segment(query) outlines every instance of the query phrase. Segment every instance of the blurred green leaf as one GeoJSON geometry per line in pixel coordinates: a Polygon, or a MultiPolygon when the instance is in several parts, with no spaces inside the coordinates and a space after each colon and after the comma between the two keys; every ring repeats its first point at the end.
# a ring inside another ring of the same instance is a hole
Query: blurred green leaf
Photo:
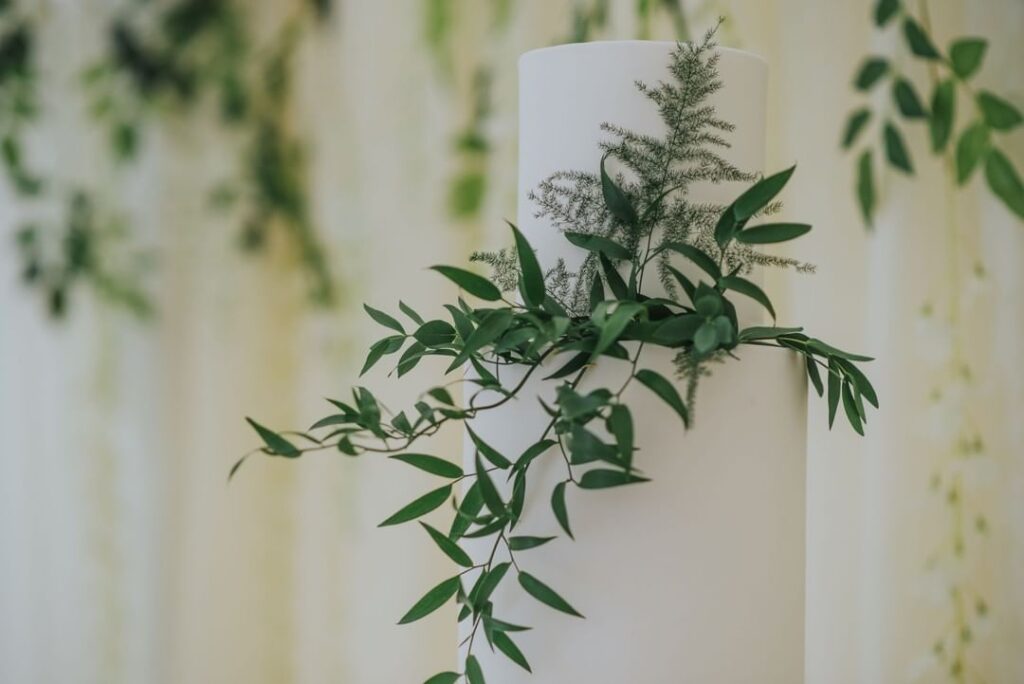
{"type": "Polygon", "coordinates": [[[857,89],[862,91],[866,91],[873,87],[889,70],[889,65],[886,59],[879,57],[868,57],[862,64],[854,80],[854,84],[857,89]]]}
{"type": "Polygon", "coordinates": [[[893,89],[893,97],[901,114],[907,118],[926,118],[928,114],[911,82],[905,78],[900,77],[894,82],[893,89]]]}
{"type": "Polygon", "coordinates": [[[849,115],[842,139],[842,147],[847,150],[852,146],[861,132],[867,125],[871,118],[871,112],[868,108],[864,107],[853,112],[849,115]]]}
{"type": "Polygon", "coordinates": [[[961,38],[952,43],[950,50],[950,56],[951,66],[955,74],[962,79],[969,79],[980,67],[987,49],[987,40],[980,38],[961,38]]]}
{"type": "Polygon", "coordinates": [[[990,128],[1001,131],[1011,130],[1019,125],[1024,119],[1020,111],[1012,104],[988,91],[980,91],[977,96],[977,103],[983,114],[984,119],[990,128]]]}
{"type": "Polygon", "coordinates": [[[913,54],[924,59],[933,60],[941,59],[941,55],[924,29],[912,17],[906,16],[903,25],[904,34],[907,43],[913,54]]]}
{"type": "Polygon", "coordinates": [[[857,181],[856,186],[858,201],[864,220],[869,226],[873,224],[874,213],[876,201],[872,151],[868,149],[862,152],[858,160],[857,169],[857,181]]]}
{"type": "Polygon", "coordinates": [[[985,171],[986,179],[993,193],[1003,201],[1008,208],[1016,214],[1019,218],[1024,219],[1024,185],[1019,175],[1009,160],[1001,151],[993,149],[989,153],[986,159],[985,171]]]}
{"type": "Polygon", "coordinates": [[[884,143],[887,158],[892,166],[908,174],[913,174],[913,168],[909,152],[899,131],[891,122],[886,122],[884,129],[884,143]]]}
{"type": "Polygon", "coordinates": [[[984,122],[978,121],[971,125],[961,133],[956,149],[956,166],[958,183],[962,185],[967,182],[978,164],[988,151],[989,141],[989,131],[984,122]]]}
{"type": "Polygon", "coordinates": [[[736,240],[748,244],[765,244],[782,242],[795,239],[809,232],[812,227],[807,224],[785,223],[770,223],[748,228],[736,235],[736,240]]]}
{"type": "Polygon", "coordinates": [[[900,0],[877,0],[875,7],[874,16],[875,24],[879,27],[884,27],[900,10],[900,0]]]}
{"type": "Polygon", "coordinates": [[[955,84],[951,79],[947,79],[936,85],[934,89],[931,106],[931,115],[929,119],[929,126],[933,152],[939,153],[944,150],[952,133],[955,114],[955,84]]]}

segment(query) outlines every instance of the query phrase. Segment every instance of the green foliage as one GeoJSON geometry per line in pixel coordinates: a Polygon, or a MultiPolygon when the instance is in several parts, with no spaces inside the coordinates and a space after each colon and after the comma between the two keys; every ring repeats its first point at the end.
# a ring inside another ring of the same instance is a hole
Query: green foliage
{"type": "MultiPolygon", "coordinates": [[[[468,621],[463,671],[436,674],[431,682],[485,681],[476,653],[479,633],[499,652],[528,671],[529,661],[510,635],[527,628],[502,621],[494,591],[513,574],[524,593],[556,611],[583,617],[562,593],[527,571],[529,554],[557,539],[520,532],[529,470],[541,459],[561,457],[567,474],[550,492],[551,515],[570,539],[570,494],[643,484],[647,479],[634,461],[642,436],[637,434],[627,392],[632,385],[659,398],[679,419],[679,431],[689,427],[697,384],[712,362],[727,362],[742,345],[775,347],[802,355],[812,386],[824,393],[821,368],[825,368],[832,416],[841,398],[851,427],[862,433],[868,404],[878,407],[877,395],[858,365],[871,359],[839,350],[794,328],[739,326],[733,295],[753,298],[775,314],[767,294],[740,274],[750,245],[791,241],[811,228],[797,223],[750,223],[770,210],[794,171],[790,168],[755,182],[730,205],[710,211],[682,205],[667,189],[682,181],[684,170],[669,162],[668,178],[655,179],[639,155],[638,136],[613,126],[619,141],[604,148],[595,174],[573,174],[574,186],[562,188],[568,197],[588,197],[600,205],[581,210],[578,223],[563,222],[563,236],[593,264],[588,273],[543,272],[527,239],[513,226],[514,248],[486,257],[504,269],[496,281],[519,293],[519,299],[505,298],[492,282],[460,267],[436,266],[432,269],[480,301],[479,306],[460,298],[445,307],[448,319],[427,320],[405,304],[398,308],[413,324],[369,305],[365,311],[387,334],[372,345],[367,364],[397,354],[394,369],[400,377],[425,357],[448,359],[447,375],[468,367],[459,401],[445,384],[428,388],[410,410],[391,415],[366,388],[355,388],[350,402],[331,400],[332,412],[312,425],[309,446],[300,446],[253,422],[266,454],[293,457],[309,451],[335,449],[346,455],[381,454],[448,481],[409,502],[381,523],[383,527],[417,520],[450,504],[449,534],[421,521],[432,542],[459,568],[458,574],[434,586],[401,619],[401,624],[418,620],[455,598],[459,621],[468,621]],[[544,372],[555,396],[543,406],[550,420],[520,455],[502,453],[473,428],[475,418],[519,399],[532,376],[544,372]],[[438,456],[417,452],[418,444],[451,423],[462,423],[472,446],[471,466],[464,469],[438,456]],[[630,369],[622,386],[581,389],[581,382],[595,364],[624,363],[630,369]],[[644,366],[651,347],[674,352],[676,369],[687,384],[685,397],[672,379],[644,366]],[[677,286],[667,297],[647,297],[642,286],[647,270],[666,272],[677,286]],[[487,539],[490,552],[476,559],[458,545],[461,539],[487,539]],[[634,180],[604,171],[612,159],[633,169],[634,180]],[[696,265],[703,275],[695,283],[678,269],[684,259],[696,265]],[[516,381],[498,380],[505,366],[517,367],[516,381]],[[670,228],[675,239],[656,241],[648,237],[670,228]],[[698,230],[705,239],[686,241],[698,230]]],[[[685,74],[705,95],[715,89],[716,75],[707,40],[701,48],[680,47],[673,64],[673,75],[685,74]]],[[[656,100],[664,110],[694,108],[687,116],[722,131],[729,127],[711,112],[695,113],[703,100],[680,86],[658,86],[656,100]]],[[[697,152],[706,145],[693,138],[689,143],[642,142],[669,160],[716,159],[697,152]]],[[[740,177],[722,162],[722,178],[740,177]]]]}
{"type": "Polygon", "coordinates": [[[951,154],[959,184],[964,184],[978,167],[984,167],[987,187],[1013,212],[1024,220],[1024,195],[1018,174],[999,137],[1018,128],[1024,120],[1019,108],[1004,97],[985,90],[975,91],[970,82],[982,68],[988,45],[986,39],[974,37],[957,38],[950,43],[947,54],[942,52],[931,34],[926,13],[916,17],[907,5],[897,0],[877,0],[874,11],[875,24],[881,29],[899,17],[904,47],[911,57],[925,63],[930,77],[930,95],[923,99],[910,76],[894,68],[887,58],[875,56],[867,57],[856,70],[854,84],[856,90],[865,92],[889,78],[897,119],[887,115],[889,110],[876,111],[870,106],[859,106],[848,116],[841,138],[842,149],[856,150],[856,194],[866,226],[872,226],[877,196],[871,141],[865,142],[863,133],[870,128],[872,119],[878,122],[879,137],[887,164],[902,173],[913,175],[914,167],[904,136],[904,127],[921,121],[928,126],[932,152],[938,155],[951,154]],[[961,115],[967,121],[958,133],[956,104],[958,91],[973,103],[974,115],[961,115]],[[954,152],[949,152],[949,141],[957,140],[954,152]]]}
{"type": "Polygon", "coordinates": [[[91,114],[107,130],[113,156],[125,165],[138,159],[148,130],[163,117],[198,116],[214,105],[221,125],[243,138],[236,175],[210,192],[214,207],[234,207],[240,223],[239,246],[249,252],[265,250],[270,232],[283,231],[306,275],[310,302],[327,306],[335,299],[335,283],[309,210],[306,144],[293,121],[295,55],[303,34],[328,16],[329,1],[312,0],[298,4],[265,44],[256,40],[256,29],[243,5],[231,0],[177,0],[169,3],[131,3],[115,18],[109,31],[105,57],[82,74],[91,102],[91,114]]]}

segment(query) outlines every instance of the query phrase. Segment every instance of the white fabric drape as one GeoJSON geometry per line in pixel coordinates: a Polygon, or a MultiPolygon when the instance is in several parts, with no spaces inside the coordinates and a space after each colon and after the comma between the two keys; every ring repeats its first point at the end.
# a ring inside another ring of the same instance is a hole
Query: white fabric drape
{"type": "MultiPolygon", "coordinates": [[[[96,192],[129,211],[137,236],[161,255],[151,281],[159,316],[144,324],[79,292],[67,322],[47,321],[39,301],[17,283],[17,263],[6,233],[0,263],[0,682],[380,683],[415,681],[454,663],[450,611],[408,629],[394,621],[445,568],[444,561],[418,529],[375,529],[378,521],[422,490],[425,480],[394,464],[327,454],[292,462],[253,459],[229,486],[224,479],[233,460],[254,444],[244,414],[279,428],[308,424],[355,381],[365,347],[377,334],[358,306],[363,300],[393,311],[399,297],[428,312],[450,291],[423,267],[461,261],[473,248],[501,243],[515,206],[515,56],[565,37],[570,2],[514,2],[509,27],[496,32],[483,2],[455,2],[454,69],[446,75],[425,47],[421,2],[340,1],[330,29],[303,46],[300,119],[313,144],[314,209],[341,279],[342,305],[329,313],[309,313],[287,248],[267,257],[241,255],[232,224],[208,212],[205,192],[231,163],[234,143],[209,126],[176,121],[147,132],[142,162],[127,173],[108,168],[103,138],[88,121],[75,79],[99,48],[111,2],[47,2],[42,15],[46,119],[32,135],[30,152],[47,173],[88,181],[96,192]],[[494,69],[487,198],[480,221],[453,222],[444,215],[453,136],[468,115],[467,83],[482,60],[494,69]]],[[[923,126],[909,135],[919,174],[911,179],[883,171],[881,211],[873,234],[863,231],[852,196],[852,162],[837,147],[844,116],[856,102],[849,85],[854,67],[869,50],[892,52],[895,38],[872,35],[869,2],[734,1],[689,3],[698,31],[717,13],[729,16],[725,41],[765,55],[770,65],[769,169],[800,163],[786,196],[786,216],[816,225],[792,253],[819,265],[817,276],[772,275],[784,322],[800,320],[816,334],[879,357],[871,369],[883,403],[862,440],[843,426],[827,432],[823,407],[812,401],[808,538],[808,683],[1024,682],[1024,376],[1017,359],[1024,332],[1024,226],[980,186],[954,191],[941,161],[930,158],[923,126]],[[963,618],[948,591],[955,585],[972,596],[961,606],[971,617],[962,679],[933,649],[963,618]],[[950,551],[958,529],[965,529],[963,555],[950,551]]],[[[930,2],[938,37],[979,34],[991,41],[981,82],[1024,106],[1024,5],[1018,0],[930,2]]],[[[414,394],[375,371],[365,379],[389,405],[407,405],[414,394]]],[[[634,1],[612,1],[610,37],[634,36],[634,1]]],[[[1024,167],[1024,133],[1005,138],[1018,168],[1024,167]]],[[[8,227],[24,208],[5,194],[0,219],[8,227]]],[[[440,436],[436,449],[456,453],[458,435],[440,436]]],[[[252,6],[271,19],[278,2],[252,6]]]]}

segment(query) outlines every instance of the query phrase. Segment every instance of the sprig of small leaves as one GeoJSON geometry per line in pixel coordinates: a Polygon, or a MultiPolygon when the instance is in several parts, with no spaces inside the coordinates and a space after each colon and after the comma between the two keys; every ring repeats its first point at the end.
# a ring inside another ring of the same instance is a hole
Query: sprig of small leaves
{"type": "Polygon", "coordinates": [[[864,221],[871,226],[877,206],[877,182],[875,176],[876,145],[864,141],[865,132],[874,126],[880,133],[880,145],[886,163],[901,173],[913,175],[915,166],[904,136],[904,127],[918,123],[927,125],[933,154],[945,155],[952,145],[957,183],[967,184],[977,169],[983,168],[987,187],[1014,213],[1024,220],[1024,182],[1001,143],[1003,136],[1019,127],[1024,120],[1019,108],[1004,97],[988,90],[975,88],[971,83],[983,65],[988,45],[983,37],[961,37],[953,40],[944,53],[929,30],[926,18],[913,13],[903,0],[876,0],[873,21],[880,30],[892,26],[901,31],[906,54],[917,61],[926,64],[932,76],[930,97],[924,99],[911,78],[898,68],[895,61],[880,55],[867,56],[858,67],[853,83],[857,91],[867,93],[880,87],[889,87],[892,100],[878,109],[866,104],[849,113],[842,136],[842,148],[856,151],[856,193],[864,221]],[[965,99],[971,103],[970,109],[959,116],[966,121],[957,132],[957,104],[965,99]]]}

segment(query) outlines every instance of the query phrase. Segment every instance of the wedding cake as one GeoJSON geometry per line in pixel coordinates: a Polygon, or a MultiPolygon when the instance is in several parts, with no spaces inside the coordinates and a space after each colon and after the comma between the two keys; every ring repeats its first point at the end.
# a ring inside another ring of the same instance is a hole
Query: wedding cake
{"type": "MultiPolygon", "coordinates": [[[[701,385],[693,423],[688,431],[657,396],[634,383],[625,396],[636,422],[636,465],[651,482],[597,491],[569,488],[567,499],[575,541],[563,534],[550,510],[550,491],[566,475],[562,457],[537,459],[530,468],[524,512],[515,534],[560,537],[515,558],[522,569],[548,583],[587,618],[583,620],[552,610],[508,581],[492,597],[502,620],[534,628],[514,635],[534,672],[532,676],[498,652],[483,646],[473,648],[490,682],[693,684],[798,684],[803,681],[805,536],[806,382],[797,356],[774,349],[743,347],[739,361],[717,365],[701,385]]],[[[597,171],[606,121],[649,135],[664,134],[657,109],[635,84],[664,81],[676,43],[624,41],[565,45],[528,52],[520,60],[519,227],[532,244],[543,267],[553,267],[561,257],[570,268],[579,265],[584,251],[567,242],[526,195],[557,170],[597,171]]],[[[718,47],[721,87],[709,99],[718,117],[735,125],[722,156],[740,169],[763,171],[767,67],[760,57],[718,47]]],[[[551,402],[558,382],[530,379],[518,400],[479,415],[470,424],[478,435],[504,454],[518,454],[540,434],[549,419],[537,398],[551,402]]],[[[629,370],[627,362],[602,359],[579,387],[618,387],[629,370]]],[[[687,188],[692,200],[726,205],[742,191],[744,184],[705,182],[687,188]]],[[[645,365],[670,378],[675,374],[670,351],[660,348],[645,355],[645,365]]],[[[740,327],[762,323],[762,315],[754,304],[739,308],[740,327]]],[[[490,541],[467,539],[464,547],[478,560],[492,549],[490,541]]],[[[472,473],[473,447],[467,440],[467,470],[472,473]]],[[[608,157],[609,171],[617,172],[616,160],[608,157]]],[[[502,381],[516,382],[513,372],[502,381]]]]}

